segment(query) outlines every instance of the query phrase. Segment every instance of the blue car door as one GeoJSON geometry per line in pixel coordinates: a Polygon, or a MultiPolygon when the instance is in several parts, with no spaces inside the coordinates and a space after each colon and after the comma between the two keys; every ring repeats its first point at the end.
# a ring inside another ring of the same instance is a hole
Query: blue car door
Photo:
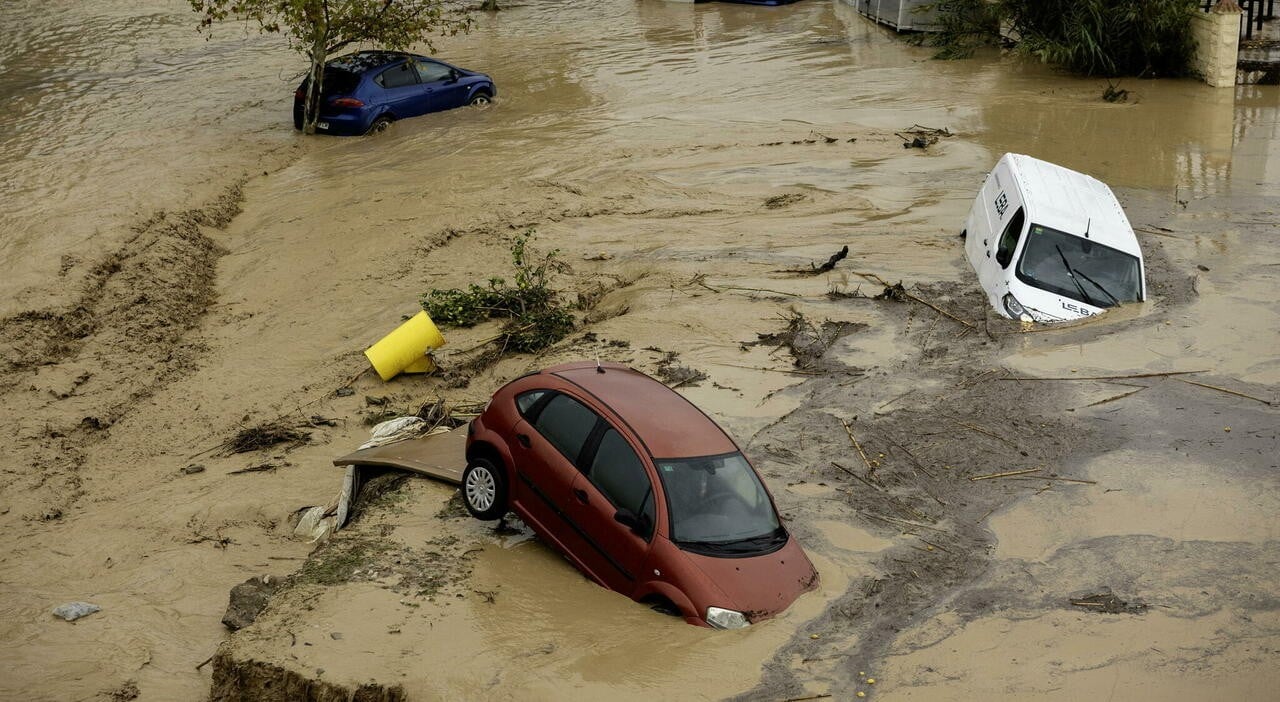
{"type": "Polygon", "coordinates": [[[426,91],[429,104],[428,111],[435,112],[463,106],[467,96],[468,86],[461,83],[452,67],[433,61],[420,59],[415,61],[419,78],[426,91]]]}
{"type": "Polygon", "coordinates": [[[389,107],[393,114],[398,118],[410,117],[424,114],[429,111],[426,94],[410,62],[405,62],[385,70],[376,77],[374,83],[382,88],[382,102],[389,107]]]}

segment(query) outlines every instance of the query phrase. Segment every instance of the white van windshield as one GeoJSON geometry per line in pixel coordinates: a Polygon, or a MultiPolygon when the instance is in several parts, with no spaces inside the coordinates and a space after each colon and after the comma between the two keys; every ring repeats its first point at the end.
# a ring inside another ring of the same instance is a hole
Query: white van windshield
{"type": "Polygon", "coordinates": [[[1022,282],[1096,307],[1105,308],[1142,299],[1140,264],[1136,257],[1078,236],[1068,234],[1033,223],[1016,272],[1022,282]]]}
{"type": "Polygon", "coordinates": [[[743,554],[776,549],[787,538],[771,502],[754,470],[739,452],[725,455],[686,459],[657,459],[656,464],[669,504],[671,540],[684,547],[712,554],[743,554]]]}

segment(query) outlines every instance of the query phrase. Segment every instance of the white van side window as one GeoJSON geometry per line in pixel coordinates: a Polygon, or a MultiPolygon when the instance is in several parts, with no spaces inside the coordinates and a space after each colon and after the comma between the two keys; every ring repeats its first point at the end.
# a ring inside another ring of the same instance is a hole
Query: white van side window
{"type": "Polygon", "coordinates": [[[996,256],[997,262],[1004,268],[1008,268],[1011,262],[1022,232],[1025,218],[1023,208],[1019,207],[1011,217],[999,240],[996,256]]]}

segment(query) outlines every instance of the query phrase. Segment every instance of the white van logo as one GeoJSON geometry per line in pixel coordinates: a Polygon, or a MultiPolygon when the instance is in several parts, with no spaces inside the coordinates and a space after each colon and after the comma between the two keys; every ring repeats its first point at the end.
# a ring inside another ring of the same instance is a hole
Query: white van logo
{"type": "Polygon", "coordinates": [[[996,199],[994,203],[999,216],[1002,218],[1008,207],[1008,201],[1005,193],[1003,191],[996,199]]]}
{"type": "Polygon", "coordinates": [[[1093,312],[1085,308],[1062,301],[1061,305],[1064,309],[1083,316],[1091,316],[1093,312]]]}

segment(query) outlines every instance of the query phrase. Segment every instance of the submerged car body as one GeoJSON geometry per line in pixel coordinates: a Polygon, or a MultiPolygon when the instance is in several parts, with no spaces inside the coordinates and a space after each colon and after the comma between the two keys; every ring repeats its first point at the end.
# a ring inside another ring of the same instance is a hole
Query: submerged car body
{"type": "Polygon", "coordinates": [[[466,508],[479,519],[497,519],[512,510],[546,542],[563,553],[591,580],[634,599],[673,608],[692,624],[734,629],[779,614],[801,594],[817,585],[817,572],[794,537],[784,528],[768,491],[737,445],[697,407],[658,381],[623,365],[582,362],[557,366],[519,378],[496,392],[485,411],[470,424],[462,489],[466,508]]]}
{"type": "MultiPolygon", "coordinates": [[[[378,130],[393,121],[468,105],[489,102],[496,94],[496,87],[489,76],[420,55],[385,51],[360,51],[331,60],[326,65],[316,132],[338,135],[359,135],[378,130]]],[[[303,128],[303,107],[309,85],[305,79],[296,91],[293,111],[295,128],[303,128]]]]}
{"type": "Polygon", "coordinates": [[[1056,322],[1088,317],[1116,305],[1144,300],[1146,295],[1143,257],[1134,232],[1111,188],[1091,177],[1029,156],[1006,153],[988,175],[971,208],[965,225],[966,253],[993,307],[1002,315],[1019,321],[1056,322]]]}

